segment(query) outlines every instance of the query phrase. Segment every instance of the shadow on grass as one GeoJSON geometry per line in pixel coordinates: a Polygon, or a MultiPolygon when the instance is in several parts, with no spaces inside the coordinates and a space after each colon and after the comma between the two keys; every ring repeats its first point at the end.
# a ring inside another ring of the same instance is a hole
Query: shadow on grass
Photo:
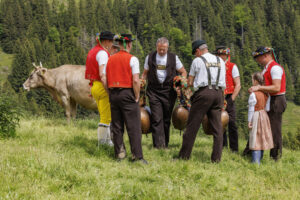
{"type": "Polygon", "coordinates": [[[211,157],[210,153],[212,152],[208,153],[200,150],[201,151],[195,150],[193,151],[191,156],[193,160],[195,160],[203,162],[209,162],[211,161],[211,157]]]}
{"type": "Polygon", "coordinates": [[[98,157],[102,157],[105,156],[109,158],[114,159],[114,148],[106,145],[100,145],[98,149],[98,141],[95,139],[88,139],[87,137],[81,136],[75,136],[74,138],[63,142],[63,145],[67,148],[71,147],[75,147],[83,149],[86,153],[92,156],[98,157]]]}

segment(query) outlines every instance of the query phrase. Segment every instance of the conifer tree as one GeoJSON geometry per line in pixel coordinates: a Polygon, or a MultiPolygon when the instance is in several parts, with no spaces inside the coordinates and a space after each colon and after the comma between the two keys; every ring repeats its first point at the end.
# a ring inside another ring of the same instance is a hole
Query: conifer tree
{"type": "Polygon", "coordinates": [[[19,92],[24,82],[28,77],[29,73],[32,68],[32,65],[34,48],[32,44],[28,39],[25,40],[21,42],[20,40],[16,41],[16,45],[18,46],[17,52],[12,64],[12,71],[10,75],[8,76],[8,80],[10,83],[13,89],[17,92],[19,92]]]}

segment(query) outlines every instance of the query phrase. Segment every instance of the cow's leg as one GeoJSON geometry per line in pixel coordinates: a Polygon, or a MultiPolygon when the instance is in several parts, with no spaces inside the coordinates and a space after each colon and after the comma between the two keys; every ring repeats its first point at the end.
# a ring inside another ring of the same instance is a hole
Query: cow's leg
{"type": "Polygon", "coordinates": [[[70,122],[71,116],[71,107],[70,98],[66,96],[62,96],[61,98],[64,109],[65,107],[65,112],[68,122],[70,122]]]}
{"type": "Polygon", "coordinates": [[[76,117],[77,109],[77,105],[76,101],[71,98],[70,99],[70,104],[71,112],[71,116],[74,120],[76,117]]]}

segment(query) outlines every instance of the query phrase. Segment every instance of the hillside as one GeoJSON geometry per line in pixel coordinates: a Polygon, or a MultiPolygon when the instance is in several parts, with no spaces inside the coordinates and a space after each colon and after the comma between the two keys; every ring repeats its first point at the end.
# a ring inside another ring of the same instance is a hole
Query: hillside
{"type": "Polygon", "coordinates": [[[11,66],[13,58],[13,55],[12,54],[8,54],[4,53],[0,48],[0,83],[3,83],[6,79],[8,75],[11,71],[11,66]]]}
{"type": "MultiPolygon", "coordinates": [[[[171,158],[178,153],[182,139],[178,132],[173,130],[169,150],[153,150],[151,135],[143,137],[143,145],[144,157],[149,161],[149,165],[136,164],[132,163],[127,159],[121,162],[116,162],[113,158],[113,149],[108,147],[97,148],[96,131],[96,121],[90,120],[80,120],[68,125],[65,120],[55,119],[31,118],[22,120],[16,138],[7,140],[0,140],[0,199],[165,199],[299,199],[300,177],[300,152],[284,149],[283,158],[276,163],[269,158],[267,151],[261,165],[257,166],[250,163],[249,159],[224,149],[221,164],[210,164],[210,157],[212,146],[212,137],[203,135],[198,135],[190,161],[175,161],[171,158]]],[[[127,151],[130,158],[129,146],[127,137],[125,135],[127,151]]],[[[240,144],[240,150],[246,144],[243,139],[240,144]]]]}

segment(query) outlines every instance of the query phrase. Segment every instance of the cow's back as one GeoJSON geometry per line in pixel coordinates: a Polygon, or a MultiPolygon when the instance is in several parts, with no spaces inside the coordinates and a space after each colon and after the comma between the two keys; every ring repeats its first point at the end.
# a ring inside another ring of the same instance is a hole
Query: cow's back
{"type": "Polygon", "coordinates": [[[97,110],[97,106],[96,103],[92,97],[90,91],[89,80],[85,80],[85,66],[81,65],[63,65],[57,68],[53,69],[52,68],[52,73],[55,73],[56,81],[56,87],[60,87],[59,89],[62,91],[67,92],[74,101],[86,108],[90,109],[97,110]]]}

